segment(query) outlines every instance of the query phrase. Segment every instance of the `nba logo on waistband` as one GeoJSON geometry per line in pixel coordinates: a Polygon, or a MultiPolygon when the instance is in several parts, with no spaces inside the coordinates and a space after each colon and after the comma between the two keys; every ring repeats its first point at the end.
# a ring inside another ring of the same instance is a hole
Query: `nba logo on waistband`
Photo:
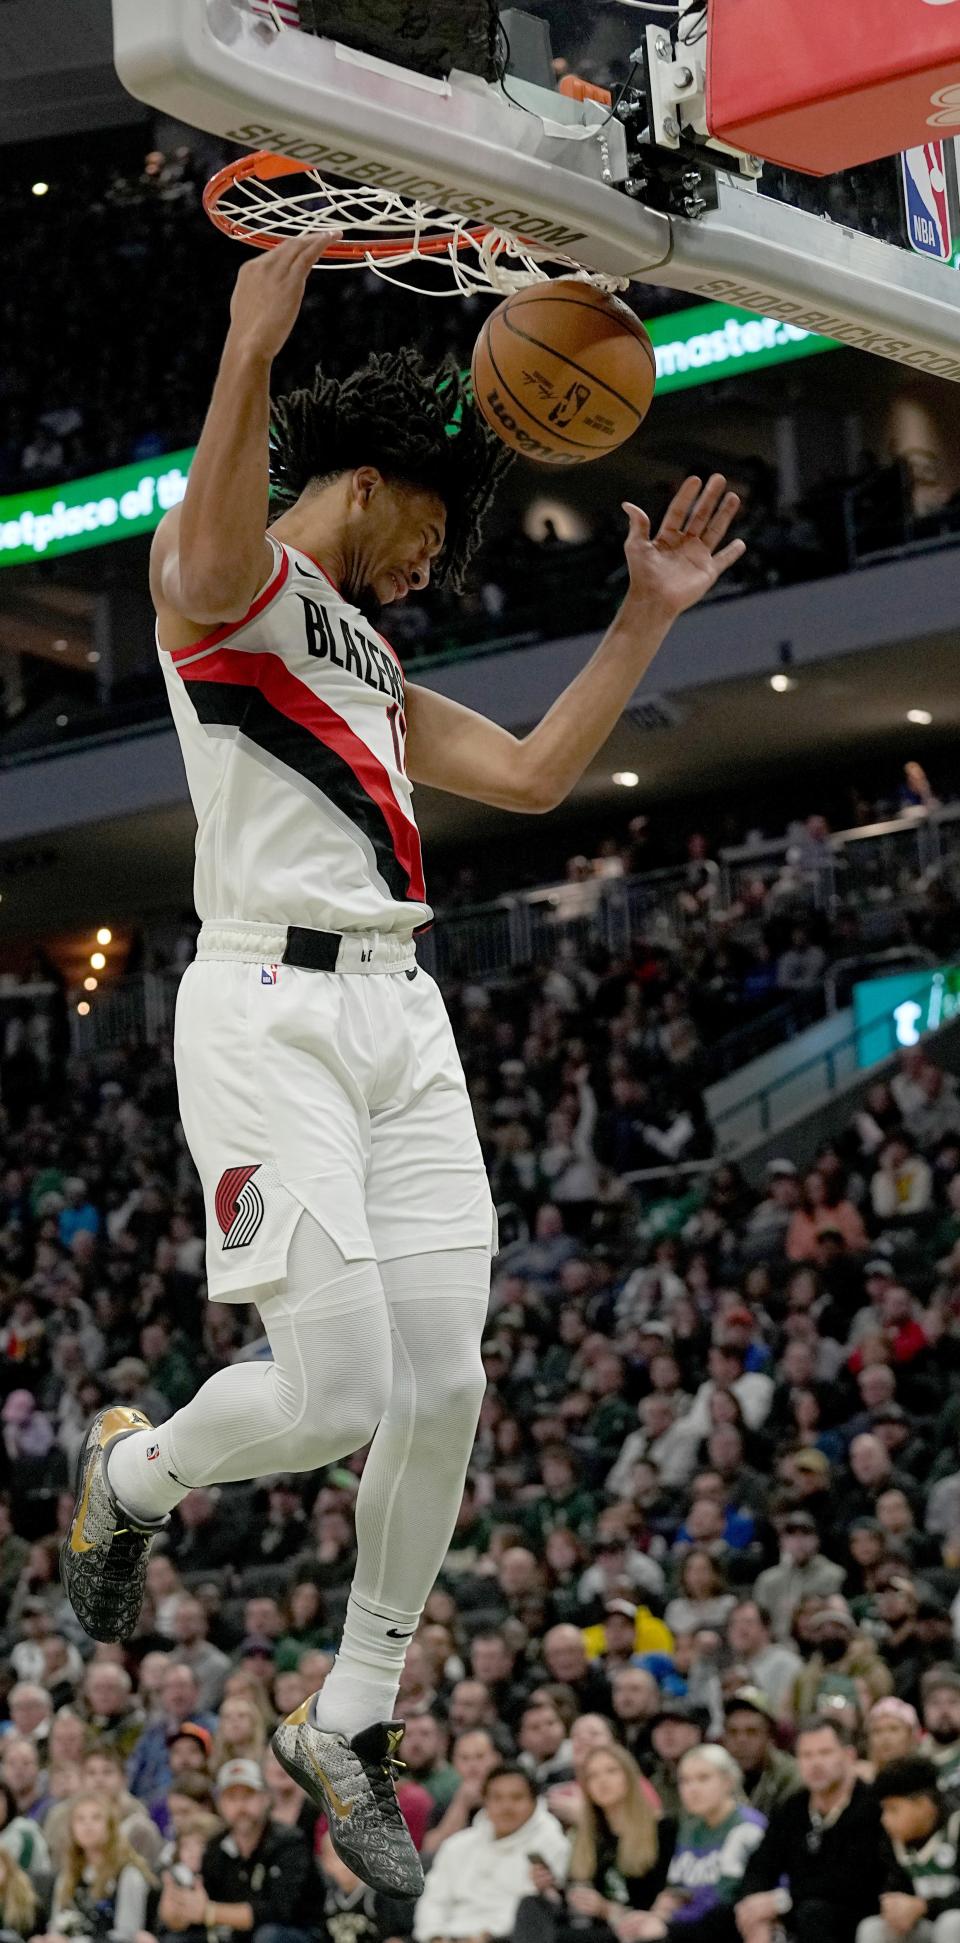
{"type": "Polygon", "coordinates": [[[264,985],[276,985],[278,977],[278,964],[261,965],[261,983],[264,985]]]}

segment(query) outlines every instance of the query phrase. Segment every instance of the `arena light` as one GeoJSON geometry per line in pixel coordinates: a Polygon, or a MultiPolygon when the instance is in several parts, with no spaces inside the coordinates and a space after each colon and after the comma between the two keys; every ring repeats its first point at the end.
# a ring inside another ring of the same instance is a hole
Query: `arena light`
{"type": "Polygon", "coordinates": [[[96,937],[97,944],[101,946],[108,946],[112,941],[112,932],[107,926],[102,926],[97,930],[96,937]]]}
{"type": "Polygon", "coordinates": [[[96,951],[90,955],[90,965],[94,971],[102,971],[106,965],[106,957],[102,951],[96,951]]]}
{"type": "Polygon", "coordinates": [[[83,982],[83,987],[86,992],[94,992],[98,987],[98,981],[96,977],[92,975],[88,975],[83,982]]]}
{"type": "Polygon", "coordinates": [[[79,1002],[76,1009],[78,1014],[83,1017],[88,1016],[91,1010],[90,1002],[84,1000],[79,1002]]]}
{"type": "Polygon", "coordinates": [[[922,726],[931,726],[933,718],[932,715],[928,710],[915,708],[908,711],[906,719],[913,725],[922,726]]]}
{"type": "Polygon", "coordinates": [[[32,194],[36,197],[42,197],[48,194],[49,190],[49,184],[41,179],[32,184],[32,194]]]}
{"type": "Polygon", "coordinates": [[[68,726],[69,718],[65,713],[57,714],[56,721],[56,725],[59,729],[68,726]]]}
{"type": "Polygon", "coordinates": [[[795,689],[797,685],[796,679],[784,672],[778,672],[771,676],[769,685],[776,694],[786,694],[795,689]]]}
{"type": "Polygon", "coordinates": [[[613,772],[612,780],[615,785],[626,788],[635,788],[639,783],[640,779],[638,773],[630,770],[613,772]]]}

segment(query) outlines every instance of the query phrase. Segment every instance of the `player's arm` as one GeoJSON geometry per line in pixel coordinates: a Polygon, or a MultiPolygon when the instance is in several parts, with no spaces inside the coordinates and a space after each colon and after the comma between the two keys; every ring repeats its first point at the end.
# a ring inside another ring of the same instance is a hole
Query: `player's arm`
{"type": "Polygon", "coordinates": [[[244,615],[269,574],[273,557],[268,541],[270,371],[299,314],[309,271],[333,238],[315,233],[294,239],[243,264],[231,299],[231,320],[214,389],[182,505],[157,530],[151,557],[151,589],[155,602],[200,623],[237,620],[244,615]]]}
{"type": "Polygon", "coordinates": [[[628,504],[630,527],[625,548],[631,582],[622,607],[593,656],[534,729],[519,738],[481,715],[430,690],[415,685],[407,688],[407,770],[412,780],[503,809],[534,813],[553,809],[566,798],[610,734],[677,616],[698,602],[745,550],[742,540],[722,544],[739,507],[737,495],[725,491],[725,479],[715,474],[701,491],[700,479],[689,478],[671,502],[658,534],[652,540],[647,515],[628,504]]]}

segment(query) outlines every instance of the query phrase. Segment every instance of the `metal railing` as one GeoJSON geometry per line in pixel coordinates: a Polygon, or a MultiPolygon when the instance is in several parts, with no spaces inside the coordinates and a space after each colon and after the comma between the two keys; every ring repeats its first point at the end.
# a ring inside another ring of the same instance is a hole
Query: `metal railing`
{"type": "Polygon", "coordinates": [[[869,1064],[878,1063],[898,1050],[896,1022],[892,1017],[874,1019],[775,1076],[754,1092],[718,1111],[712,1121],[720,1149],[729,1152],[769,1133],[807,1105],[812,1110],[818,1102],[833,1095],[840,1086],[868,1067],[861,1067],[860,1044],[869,1035],[871,1047],[880,1042],[884,1048],[870,1059],[869,1064]],[[803,1088],[805,1098],[775,1117],[775,1103],[791,1086],[796,1091],[804,1080],[811,1083],[803,1088]],[[724,1139],[723,1129],[732,1121],[748,1120],[755,1115],[755,1126],[749,1131],[739,1127],[735,1138],[724,1139]]]}
{"type": "Polygon", "coordinates": [[[938,963],[933,954],[918,947],[906,946],[873,953],[861,953],[835,961],[829,968],[824,980],[827,1013],[835,1013],[848,1003],[853,984],[864,977],[869,978],[894,973],[898,968],[921,967],[933,967],[938,963]]]}
{"type": "MultiPolygon", "coordinates": [[[[585,882],[553,884],[514,894],[439,919],[417,944],[420,961],[435,977],[494,980],[525,964],[576,963],[598,947],[615,956],[626,954],[640,937],[669,951],[680,949],[691,921],[680,900],[689,874],[681,867],[630,877],[593,877],[585,882]]],[[[789,860],[793,846],[785,839],[721,851],[720,911],[728,911],[751,880],[760,875],[769,885],[786,876],[794,891],[806,894],[811,908],[830,913],[842,899],[860,907],[864,932],[879,930],[878,945],[888,938],[897,907],[925,875],[939,868],[960,869],[960,804],[919,816],[906,817],[843,832],[830,839],[816,868],[805,872],[789,860]]],[[[76,1050],[92,1050],[120,1046],[127,1038],[155,1040],[171,1029],[178,975],[152,972],[141,979],[103,984],[87,1018],[73,1017],[76,1050]]],[[[764,1030],[763,1014],[740,1030],[752,1039],[764,1030]]],[[[692,920],[698,925],[711,922],[709,909],[692,920]]],[[[884,962],[878,954],[868,954],[863,966],[884,962]]],[[[909,950],[896,953],[909,963],[909,950]]],[[[742,1063],[753,1054],[746,1046],[742,1063]]]]}
{"type": "Polygon", "coordinates": [[[955,804],[834,833],[820,845],[806,844],[797,836],[727,848],[720,853],[724,905],[729,906],[758,878],[766,887],[791,876],[799,893],[807,895],[814,909],[829,911],[842,901],[867,904],[873,900],[905,895],[920,877],[960,854],[960,805],[955,804]]]}

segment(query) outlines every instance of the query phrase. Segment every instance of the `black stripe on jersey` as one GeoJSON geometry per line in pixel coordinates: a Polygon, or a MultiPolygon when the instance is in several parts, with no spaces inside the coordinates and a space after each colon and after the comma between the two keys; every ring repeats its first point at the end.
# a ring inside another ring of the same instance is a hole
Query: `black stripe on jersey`
{"type": "Polygon", "coordinates": [[[185,690],[195,706],[199,721],[207,726],[236,727],[244,736],[315,786],[358,827],[373,847],[380,874],[394,897],[402,901],[410,897],[410,878],[397,857],[385,815],[365,790],[347,761],[313,733],[273,707],[255,687],[192,678],[185,690]]]}

